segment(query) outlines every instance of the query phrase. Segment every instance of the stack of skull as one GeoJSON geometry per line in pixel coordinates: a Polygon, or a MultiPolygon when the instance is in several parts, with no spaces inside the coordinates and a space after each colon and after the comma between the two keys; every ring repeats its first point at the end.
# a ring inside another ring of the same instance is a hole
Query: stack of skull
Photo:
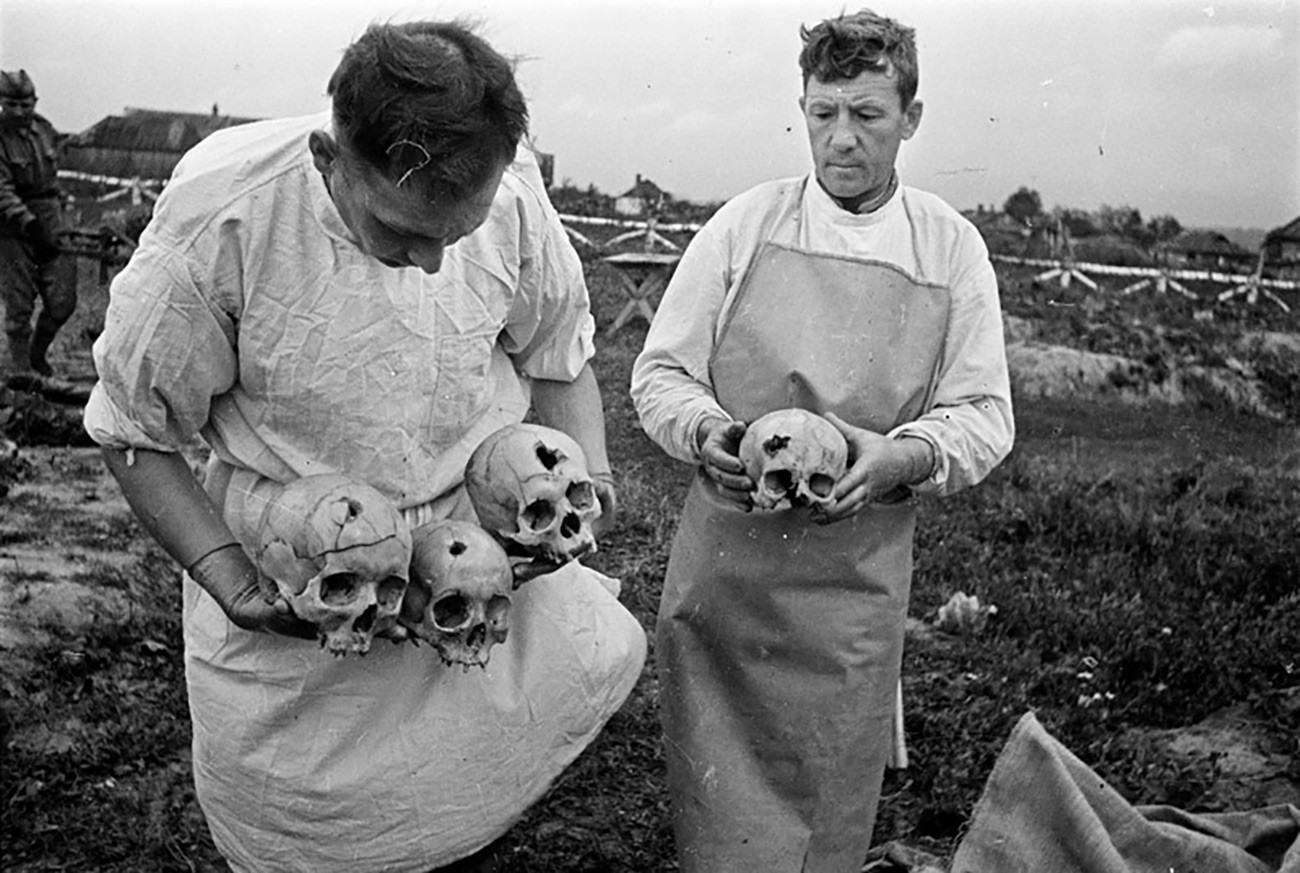
{"type": "Polygon", "coordinates": [[[368,653],[374,637],[388,635],[400,624],[409,638],[430,644],[446,664],[485,667],[493,647],[507,639],[516,563],[541,562],[555,568],[596,548],[592,524],[601,512],[584,454],[578,444],[560,431],[534,424],[515,424],[492,433],[473,453],[466,468],[466,488],[480,523],[450,518],[421,526],[412,533],[398,508],[378,490],[347,476],[332,474],[306,475],[273,492],[258,526],[257,561],[267,598],[287,600],[296,615],[317,627],[322,647],[337,655],[368,653]]]}

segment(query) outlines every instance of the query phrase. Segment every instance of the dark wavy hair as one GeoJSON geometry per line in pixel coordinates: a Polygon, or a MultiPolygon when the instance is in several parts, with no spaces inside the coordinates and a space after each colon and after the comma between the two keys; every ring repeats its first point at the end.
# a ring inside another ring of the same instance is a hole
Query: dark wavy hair
{"type": "Polygon", "coordinates": [[[475,33],[469,24],[461,20],[448,22],[423,21],[397,24],[373,24],[346,51],[328,83],[337,133],[351,151],[399,185],[411,179],[426,187],[432,196],[464,197],[486,184],[496,167],[512,158],[529,125],[526,103],[516,83],[512,64],[475,33]]]}
{"type": "Polygon", "coordinates": [[[811,76],[823,82],[854,78],[862,72],[894,73],[902,106],[906,108],[915,98],[919,82],[919,68],[914,29],[902,25],[894,19],[881,16],[869,9],[863,9],[855,13],[827,19],[810,28],[801,25],[800,34],[803,44],[799,59],[805,88],[811,76]]]}

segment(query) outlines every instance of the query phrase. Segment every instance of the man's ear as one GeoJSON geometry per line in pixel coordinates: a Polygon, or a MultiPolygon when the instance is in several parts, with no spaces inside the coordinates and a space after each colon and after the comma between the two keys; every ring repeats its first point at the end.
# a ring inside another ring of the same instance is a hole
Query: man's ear
{"type": "Polygon", "coordinates": [[[916,132],[920,124],[923,112],[923,104],[921,100],[914,99],[904,112],[905,119],[902,139],[906,140],[910,139],[916,132]]]}
{"type": "Polygon", "coordinates": [[[333,164],[339,157],[340,151],[337,143],[330,134],[322,130],[314,130],[309,135],[309,149],[312,153],[314,166],[323,174],[328,174],[333,164]]]}

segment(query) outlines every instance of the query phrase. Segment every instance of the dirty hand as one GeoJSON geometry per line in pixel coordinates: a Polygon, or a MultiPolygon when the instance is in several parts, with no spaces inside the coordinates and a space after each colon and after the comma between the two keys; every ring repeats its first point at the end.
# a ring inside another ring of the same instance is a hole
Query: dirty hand
{"type": "Polygon", "coordinates": [[[319,634],[315,626],[298,618],[288,603],[280,596],[269,602],[260,584],[258,571],[241,547],[233,543],[208,553],[188,568],[191,578],[213,597],[232,622],[244,630],[273,633],[304,639],[315,640],[319,634]]]}
{"type": "Polygon", "coordinates": [[[896,493],[902,496],[902,487],[925,479],[934,460],[929,443],[919,439],[894,439],[847,423],[833,413],[828,412],[824,415],[844,435],[849,447],[849,468],[836,484],[834,491],[835,503],[827,509],[816,508],[814,516],[819,523],[832,523],[855,515],[872,502],[890,498],[896,493]]]}
{"type": "Polygon", "coordinates": [[[753,480],[748,476],[738,455],[739,445],[746,429],[745,423],[717,418],[708,418],[701,423],[696,436],[704,472],[718,487],[719,495],[748,511],[752,507],[751,494],[755,487],[753,480]]]}

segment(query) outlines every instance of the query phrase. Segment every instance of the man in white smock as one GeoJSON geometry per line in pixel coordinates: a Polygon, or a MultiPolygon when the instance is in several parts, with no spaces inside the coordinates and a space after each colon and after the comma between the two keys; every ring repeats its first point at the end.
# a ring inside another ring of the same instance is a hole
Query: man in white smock
{"type": "Polygon", "coordinates": [[[898,184],[894,161],[901,143],[915,133],[921,117],[914,32],[865,9],[802,29],[803,110],[814,160],[813,174],[759,185],[726,203],[694,238],[674,273],[633,371],[632,392],[645,431],[672,456],[698,465],[672,548],[657,626],[662,718],[678,855],[683,871],[791,873],[859,870],[869,847],[891,735],[911,574],[916,495],[950,493],[978,482],[1011,450],[1013,423],[996,279],[984,245],[974,227],[936,196],[898,184]],[[850,444],[850,467],[834,488],[835,503],[814,516],[808,509],[756,510],[737,450],[746,425],[770,410],[805,408],[834,421],[850,444]]]}
{"type": "Polygon", "coordinates": [[[527,112],[509,62],[459,22],[374,25],[347,49],[328,86],[333,111],[318,116],[254,123],[215,133],[182,158],[133,257],[113,285],[105,326],[93,349],[99,379],[86,410],[85,422],[141,521],[183,567],[185,648],[197,793],[217,846],[235,870],[329,872],[486,869],[497,841],[592,739],[629,694],[644,664],[645,635],[604,578],[572,563],[515,591],[509,637],[482,671],[445,666],[431,647],[377,642],[367,656],[330,657],[284,603],[264,600],[251,558],[261,506],[250,499],[255,487],[317,473],[344,473],[375,487],[396,505],[412,528],[448,517],[475,519],[462,484],[466,460],[483,437],[533,410],[541,423],[563,430],[583,446],[607,519],[615,510],[599,389],[591,368],[594,325],[581,269],[526,146],[527,112]],[[201,485],[180,451],[200,437],[211,450],[201,485]]]}

